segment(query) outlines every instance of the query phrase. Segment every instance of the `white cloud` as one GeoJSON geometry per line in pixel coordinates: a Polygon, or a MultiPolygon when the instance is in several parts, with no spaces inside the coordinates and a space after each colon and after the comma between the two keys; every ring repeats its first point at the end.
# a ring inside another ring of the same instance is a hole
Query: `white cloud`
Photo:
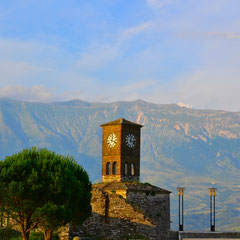
{"type": "Polygon", "coordinates": [[[239,91],[240,87],[240,78],[237,74],[233,73],[220,69],[216,70],[218,71],[206,69],[205,71],[199,72],[194,73],[185,79],[181,79],[178,84],[174,92],[175,96],[181,98],[185,102],[190,102],[194,107],[201,108],[222,109],[226,109],[231,110],[240,111],[240,107],[239,103],[240,99],[239,91]]]}
{"type": "Polygon", "coordinates": [[[149,30],[153,27],[153,23],[149,21],[142,23],[129,28],[127,28],[115,34],[109,39],[102,43],[95,43],[88,47],[85,51],[80,57],[75,66],[79,68],[83,71],[94,71],[99,70],[119,57],[124,54],[124,53],[128,48],[128,42],[132,39],[137,35],[142,34],[149,30]]]}
{"type": "Polygon", "coordinates": [[[1,77],[0,84],[3,85],[3,83],[10,83],[8,82],[16,83],[23,78],[28,76],[32,76],[33,74],[37,74],[40,72],[46,71],[50,71],[50,69],[45,69],[36,65],[27,62],[15,61],[0,61],[0,67],[1,77]]]}
{"type": "MultiPolygon", "coordinates": [[[[49,46],[49,45],[33,41],[18,41],[0,38],[0,87],[11,86],[20,86],[43,86],[51,88],[56,86],[56,88],[59,94],[59,99],[62,100],[71,96],[73,91],[77,89],[85,88],[93,83],[93,79],[81,73],[76,65],[76,58],[63,50],[56,47],[49,46]],[[66,91],[69,91],[68,97],[66,91]]],[[[33,99],[34,101],[42,99],[45,101],[52,99],[45,96],[28,97],[26,94],[26,100],[33,99]]],[[[18,99],[24,99],[19,94],[18,99]]],[[[15,96],[11,93],[11,97],[15,98],[15,96]]]]}
{"type": "Polygon", "coordinates": [[[181,38],[199,39],[213,39],[217,38],[222,39],[230,39],[228,40],[240,39],[240,33],[238,32],[182,32],[177,35],[181,38]]]}
{"type": "Polygon", "coordinates": [[[115,44],[111,44],[113,45],[107,45],[101,46],[95,45],[93,46],[81,56],[79,61],[77,61],[76,66],[84,71],[93,71],[98,70],[105,66],[107,64],[112,61],[119,56],[120,52],[119,50],[119,46],[115,44]]]}
{"type": "MultiPolygon", "coordinates": [[[[11,85],[15,84],[22,85],[26,84],[31,85],[29,82],[40,79],[42,77],[46,82],[48,78],[47,76],[52,74],[54,70],[54,65],[56,62],[51,60],[56,57],[57,53],[57,48],[35,42],[33,41],[19,41],[7,39],[0,38],[0,70],[1,74],[0,79],[0,87],[7,85],[11,85]]],[[[36,84],[39,85],[39,83],[36,84]]]]}
{"type": "Polygon", "coordinates": [[[220,37],[228,39],[240,39],[240,33],[232,32],[207,32],[209,33],[205,33],[210,36],[220,37]]]}
{"type": "Polygon", "coordinates": [[[49,102],[53,100],[54,99],[53,94],[53,89],[49,89],[43,86],[33,86],[28,88],[24,86],[20,85],[9,85],[1,88],[0,89],[0,97],[12,98],[13,99],[17,100],[30,101],[34,101],[49,102]]]}
{"type": "Polygon", "coordinates": [[[142,80],[131,84],[127,84],[127,85],[121,87],[120,90],[121,92],[125,92],[130,93],[128,92],[133,92],[145,89],[149,87],[152,87],[155,83],[156,85],[156,81],[151,79],[145,79],[147,80],[142,80]]]}
{"type": "Polygon", "coordinates": [[[127,38],[130,38],[136,35],[144,32],[148,30],[154,25],[153,22],[149,21],[144,23],[143,23],[130,28],[123,30],[119,35],[121,36],[119,37],[123,39],[127,38]]]}
{"type": "Polygon", "coordinates": [[[190,108],[192,108],[192,105],[191,104],[181,103],[183,102],[178,102],[177,105],[181,107],[190,108]]]}
{"type": "Polygon", "coordinates": [[[174,1],[172,0],[147,0],[147,2],[149,5],[150,6],[154,8],[161,8],[172,3],[174,1]]]}
{"type": "Polygon", "coordinates": [[[179,103],[181,100],[181,106],[197,108],[202,109],[208,109],[225,110],[236,111],[240,112],[240,104],[239,106],[240,98],[239,90],[240,88],[240,78],[236,71],[223,69],[202,69],[202,71],[198,71],[188,75],[183,76],[176,82],[172,85],[165,86],[159,85],[155,87],[151,94],[143,95],[139,93],[136,97],[136,99],[141,98],[151,102],[160,103],[179,103]]]}
{"type": "Polygon", "coordinates": [[[16,61],[25,59],[26,60],[32,60],[36,61],[39,59],[33,59],[33,56],[40,55],[41,53],[41,57],[46,57],[50,55],[48,54],[57,54],[58,50],[56,47],[49,45],[37,42],[37,41],[19,41],[11,39],[4,38],[0,38],[0,52],[1,50],[0,60],[7,60],[16,61]]]}

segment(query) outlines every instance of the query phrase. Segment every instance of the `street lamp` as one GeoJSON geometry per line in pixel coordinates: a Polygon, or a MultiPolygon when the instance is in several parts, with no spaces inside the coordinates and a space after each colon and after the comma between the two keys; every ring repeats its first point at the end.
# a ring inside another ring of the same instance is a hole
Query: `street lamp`
{"type": "Polygon", "coordinates": [[[179,231],[183,231],[184,221],[184,196],[183,198],[184,194],[184,187],[179,187],[177,188],[178,194],[179,210],[179,231]]]}
{"type": "Polygon", "coordinates": [[[217,188],[209,188],[210,198],[210,231],[214,232],[215,230],[215,197],[217,188]]]}

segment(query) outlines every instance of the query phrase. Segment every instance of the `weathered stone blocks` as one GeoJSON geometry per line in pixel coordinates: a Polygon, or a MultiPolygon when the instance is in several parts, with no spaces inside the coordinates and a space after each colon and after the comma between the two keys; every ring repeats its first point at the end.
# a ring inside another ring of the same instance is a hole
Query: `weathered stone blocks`
{"type": "Polygon", "coordinates": [[[92,190],[92,216],[80,227],[71,229],[72,234],[83,233],[87,234],[95,238],[114,239],[122,239],[137,236],[145,237],[147,239],[161,239],[157,236],[167,236],[170,226],[170,213],[169,196],[170,192],[148,184],[138,183],[107,183],[103,184],[94,184],[92,190]]]}

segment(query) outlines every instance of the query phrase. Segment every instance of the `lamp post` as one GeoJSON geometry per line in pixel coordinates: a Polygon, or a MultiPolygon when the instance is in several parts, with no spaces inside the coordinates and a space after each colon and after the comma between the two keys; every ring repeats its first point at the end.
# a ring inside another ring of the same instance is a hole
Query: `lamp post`
{"type": "Polygon", "coordinates": [[[184,221],[184,189],[183,187],[179,187],[177,188],[178,192],[178,196],[179,208],[179,231],[183,231],[184,221]]]}
{"type": "Polygon", "coordinates": [[[210,198],[210,231],[214,232],[215,230],[215,200],[216,190],[218,189],[214,188],[209,188],[210,198]]]}

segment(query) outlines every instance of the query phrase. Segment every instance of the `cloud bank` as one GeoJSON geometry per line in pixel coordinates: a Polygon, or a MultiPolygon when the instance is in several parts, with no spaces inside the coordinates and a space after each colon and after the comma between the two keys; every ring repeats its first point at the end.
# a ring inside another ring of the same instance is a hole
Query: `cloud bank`
{"type": "Polygon", "coordinates": [[[1,88],[0,89],[0,97],[4,98],[4,97],[8,98],[12,98],[12,99],[25,101],[48,102],[53,100],[54,99],[53,94],[53,90],[47,88],[43,86],[33,86],[28,88],[24,86],[18,85],[8,85],[1,88]]]}

